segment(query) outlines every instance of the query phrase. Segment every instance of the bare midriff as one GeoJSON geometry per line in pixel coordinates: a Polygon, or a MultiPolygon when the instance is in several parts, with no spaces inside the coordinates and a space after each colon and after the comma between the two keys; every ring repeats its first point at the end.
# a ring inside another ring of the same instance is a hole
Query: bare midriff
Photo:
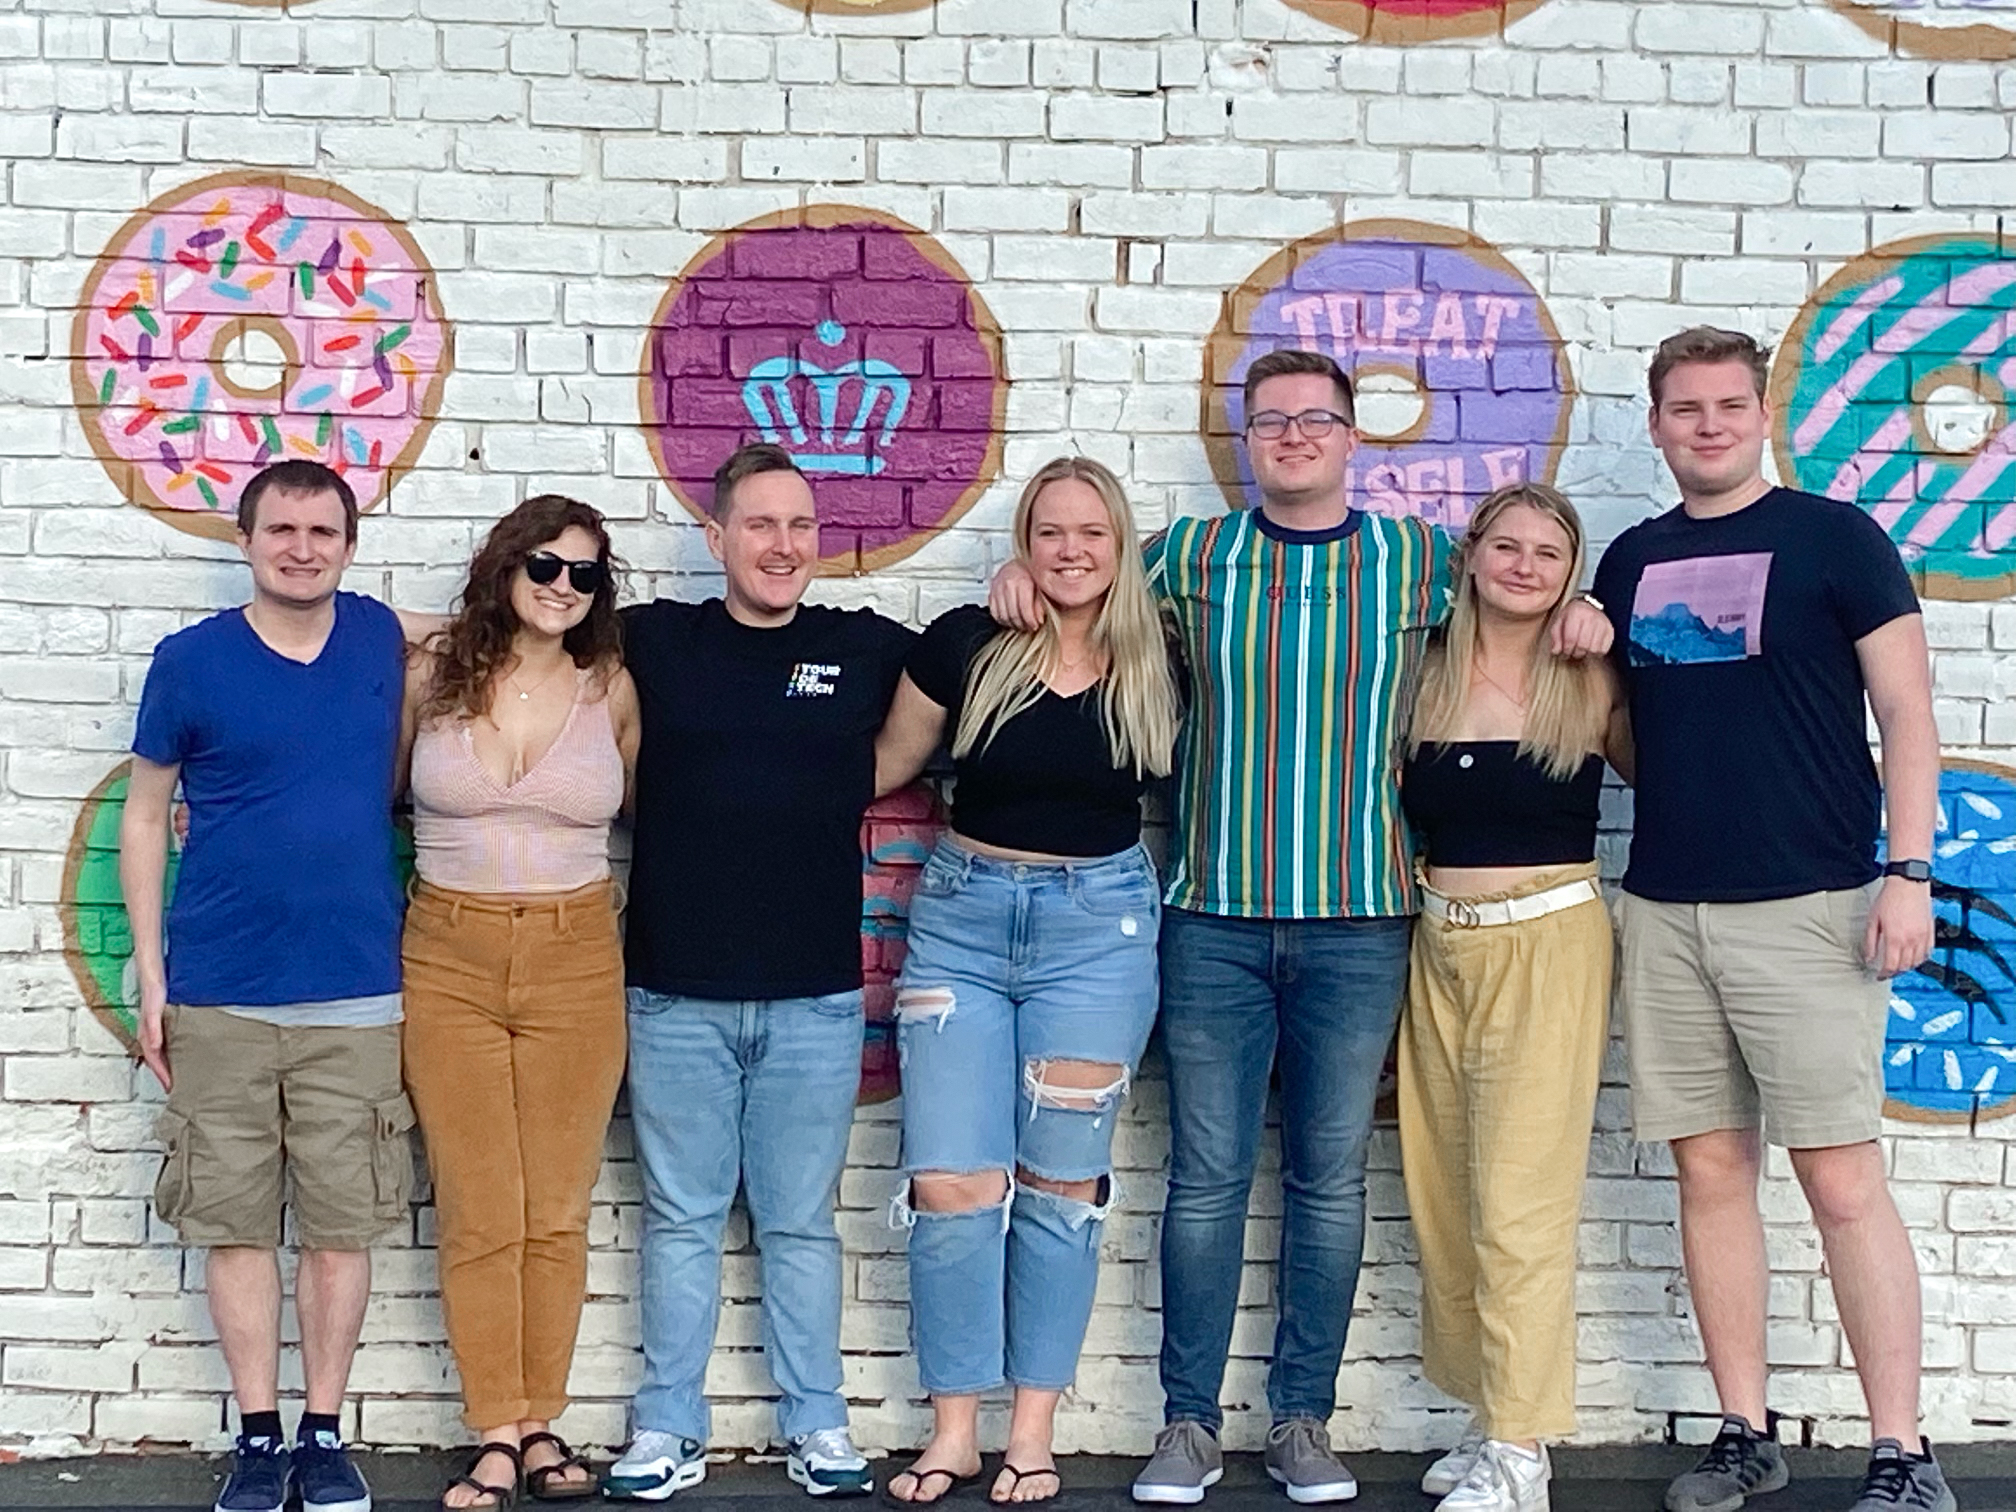
{"type": "Polygon", "coordinates": [[[1426,867],[1425,874],[1428,885],[1438,893],[1451,898],[1470,898],[1487,897],[1518,889],[1537,877],[1562,870],[1562,862],[1542,865],[1502,867],[1426,867]]]}

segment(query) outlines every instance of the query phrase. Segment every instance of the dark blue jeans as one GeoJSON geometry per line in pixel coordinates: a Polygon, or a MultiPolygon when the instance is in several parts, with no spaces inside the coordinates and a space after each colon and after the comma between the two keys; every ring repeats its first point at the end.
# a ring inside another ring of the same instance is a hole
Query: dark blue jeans
{"type": "Polygon", "coordinates": [[[1366,1153],[1380,1068],[1395,1029],[1405,983],[1411,926],[1409,918],[1310,920],[1234,919],[1171,908],[1165,911],[1161,940],[1162,1028],[1169,1070],[1172,1160],[1161,1242],[1163,1337],[1160,1365],[1166,1420],[1222,1424],[1219,1398],[1241,1280],[1244,1229],[1271,1068],[1280,1067],[1283,1210],[1277,1289],[1279,1316],[1267,1393],[1273,1419],[1329,1418],[1363,1253],[1366,1153]]]}

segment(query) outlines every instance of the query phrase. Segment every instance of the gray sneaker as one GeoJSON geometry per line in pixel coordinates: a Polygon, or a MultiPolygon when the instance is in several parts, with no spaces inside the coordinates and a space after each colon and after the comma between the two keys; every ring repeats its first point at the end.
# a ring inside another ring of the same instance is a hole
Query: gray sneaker
{"type": "Polygon", "coordinates": [[[1741,1416],[1725,1415],[1722,1427],[1695,1468],[1674,1479],[1665,1495],[1667,1512],[1736,1512],[1749,1497],[1783,1489],[1791,1479],[1781,1448],[1771,1432],[1759,1433],[1741,1416]]]}
{"type": "Polygon", "coordinates": [[[1918,1512],[1957,1512],[1957,1500],[1944,1479],[1929,1442],[1921,1439],[1922,1454],[1907,1455],[1898,1439],[1885,1438],[1876,1439],[1860,1495],[1851,1512],[1896,1512],[1897,1508],[1918,1512]]]}
{"type": "Polygon", "coordinates": [[[1356,1498],[1359,1488],[1355,1478],[1331,1448],[1325,1423],[1313,1418],[1294,1418],[1275,1424],[1268,1433],[1263,1461],[1269,1477],[1283,1486],[1289,1499],[1301,1505],[1345,1501],[1356,1498]]]}
{"type": "Polygon", "coordinates": [[[1206,1489],[1220,1481],[1223,1473],[1222,1454],[1217,1438],[1204,1424],[1193,1420],[1180,1420],[1167,1425],[1157,1437],[1151,1457],[1132,1484],[1132,1498],[1138,1503],[1193,1505],[1203,1501],[1206,1489]]]}

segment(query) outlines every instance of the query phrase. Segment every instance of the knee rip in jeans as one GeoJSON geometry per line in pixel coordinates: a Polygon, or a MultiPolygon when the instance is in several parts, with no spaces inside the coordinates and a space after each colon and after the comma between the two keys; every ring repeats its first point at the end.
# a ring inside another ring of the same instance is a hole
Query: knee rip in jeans
{"type": "Polygon", "coordinates": [[[933,1170],[916,1171],[890,1198],[887,1221],[892,1229],[911,1230],[921,1221],[970,1217],[976,1213],[999,1211],[1001,1228],[1005,1231],[1011,1214],[1013,1178],[1009,1172],[994,1167],[972,1172],[933,1170]],[[920,1184],[923,1189],[943,1188],[944,1206],[936,1206],[914,1200],[920,1184]]]}
{"type": "Polygon", "coordinates": [[[956,1008],[956,997],[949,988],[937,987],[900,988],[896,994],[895,1013],[899,1024],[935,1019],[940,1031],[956,1008]]]}
{"type": "Polygon", "coordinates": [[[1117,1201],[1118,1187],[1110,1173],[1083,1181],[1065,1181],[1043,1176],[1018,1163],[1015,1179],[1018,1197],[1026,1194],[1032,1200],[1048,1203],[1060,1212],[1069,1228],[1076,1230],[1090,1224],[1103,1223],[1117,1201]],[[1089,1198],[1078,1195],[1077,1189],[1090,1186],[1093,1190],[1089,1198]]]}
{"type": "Polygon", "coordinates": [[[1044,1109],[1093,1114],[1093,1128],[1099,1128],[1105,1116],[1111,1113],[1124,1098],[1131,1084],[1130,1072],[1124,1065],[1068,1060],[1030,1059],[1024,1063],[1023,1088],[1030,1102],[1030,1123],[1044,1109]],[[1112,1078],[1102,1083],[1091,1079],[1103,1076],[1112,1078]]]}

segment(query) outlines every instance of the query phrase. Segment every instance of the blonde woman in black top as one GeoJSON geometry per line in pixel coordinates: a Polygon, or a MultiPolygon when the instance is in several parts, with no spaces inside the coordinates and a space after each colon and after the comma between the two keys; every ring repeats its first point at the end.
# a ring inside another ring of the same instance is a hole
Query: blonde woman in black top
{"type": "Polygon", "coordinates": [[[1572,505],[1551,487],[1526,483],[1497,491],[1480,503],[1458,552],[1449,625],[1425,664],[1402,785],[1403,804],[1423,848],[1423,898],[1400,1037],[1400,1108],[1403,1166],[1422,1262],[1424,1371],[1432,1382],[1476,1408],[1465,1442],[1430,1468],[1422,1489],[1443,1495],[1444,1512],[1545,1512],[1550,1471],[1545,1442],[1575,1428],[1575,1242],[1599,1070],[1606,1038],[1613,937],[1597,879],[1595,840],[1605,755],[1629,776],[1628,733],[1610,664],[1551,656],[1548,630],[1570,601],[1584,568],[1584,533],[1572,505]]]}

